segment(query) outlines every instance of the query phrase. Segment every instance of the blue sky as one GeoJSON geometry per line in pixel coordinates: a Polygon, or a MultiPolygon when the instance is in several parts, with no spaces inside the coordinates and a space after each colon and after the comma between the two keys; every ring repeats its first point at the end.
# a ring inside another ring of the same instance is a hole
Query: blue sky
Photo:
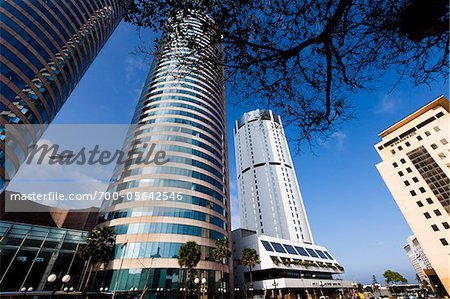
{"type": "MultiPolygon", "coordinates": [[[[415,87],[405,82],[392,89],[393,77],[388,74],[379,83],[380,88],[376,92],[355,94],[348,99],[354,107],[356,118],[347,122],[328,140],[311,150],[306,143],[298,154],[293,152],[294,163],[303,197],[316,243],[327,247],[346,269],[345,278],[369,284],[374,273],[381,283],[383,273],[387,268],[402,273],[411,281],[415,281],[413,269],[409,263],[403,249],[406,237],[412,233],[375,167],[380,160],[373,146],[379,141],[377,134],[387,127],[440,95],[448,96],[448,82],[440,81],[430,86],[415,87]]],[[[152,42],[154,35],[148,32],[139,32],[132,26],[122,22],[113,34],[58,115],[54,123],[69,124],[85,123],[90,124],[129,124],[151,62],[140,55],[132,54],[143,41],[152,42]]],[[[233,228],[238,228],[239,219],[237,207],[235,166],[232,133],[234,120],[249,108],[229,104],[227,109],[229,138],[232,202],[232,215],[233,228]]],[[[295,137],[296,132],[287,127],[287,136],[295,137]]],[[[234,99],[228,98],[227,102],[232,103],[234,99]]]]}

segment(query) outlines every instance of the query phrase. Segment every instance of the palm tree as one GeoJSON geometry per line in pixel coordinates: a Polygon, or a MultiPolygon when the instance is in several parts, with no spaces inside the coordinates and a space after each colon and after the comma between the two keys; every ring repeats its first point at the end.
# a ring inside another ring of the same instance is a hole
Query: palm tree
{"type": "MultiPolygon", "coordinates": [[[[229,248],[229,244],[228,239],[225,237],[220,239],[216,240],[215,244],[215,248],[213,250],[213,256],[216,261],[220,261],[221,263],[226,264],[226,259],[227,259],[231,256],[232,252],[229,248]]],[[[221,278],[220,282],[221,294],[221,298],[223,299],[223,285],[222,287],[223,279],[223,271],[221,271],[221,278]]]]}
{"type": "MultiPolygon", "coordinates": [[[[188,290],[188,280],[190,285],[192,284],[193,274],[193,269],[196,267],[200,260],[200,249],[198,244],[194,241],[189,241],[180,247],[179,252],[178,259],[178,263],[181,268],[185,267],[187,269],[188,275],[186,279],[185,286],[188,290]]],[[[184,293],[184,298],[186,298],[186,290],[184,293]]]]}
{"type": "Polygon", "coordinates": [[[80,246],[78,253],[81,259],[87,261],[87,267],[88,275],[85,283],[83,283],[84,277],[81,282],[81,288],[84,292],[89,283],[90,277],[93,270],[96,266],[105,268],[105,264],[112,258],[114,254],[115,242],[115,234],[114,230],[110,227],[98,227],[93,230],[89,232],[84,244],[80,246]]]}
{"type": "Polygon", "coordinates": [[[244,248],[242,252],[241,251],[240,261],[241,265],[245,266],[243,267],[248,267],[250,271],[250,280],[251,294],[251,298],[253,298],[253,287],[252,268],[255,266],[260,263],[259,256],[256,250],[252,248],[244,248]]]}

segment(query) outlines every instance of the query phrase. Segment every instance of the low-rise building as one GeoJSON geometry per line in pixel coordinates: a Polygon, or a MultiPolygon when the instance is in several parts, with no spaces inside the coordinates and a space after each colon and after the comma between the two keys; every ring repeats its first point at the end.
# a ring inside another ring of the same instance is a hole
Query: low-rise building
{"type": "Polygon", "coordinates": [[[51,290],[55,287],[61,289],[62,287],[61,278],[65,275],[69,274],[72,279],[65,285],[78,290],[78,286],[84,265],[84,262],[80,260],[77,254],[78,248],[83,244],[88,232],[76,230],[13,222],[4,221],[0,221],[0,292],[16,292],[25,287],[26,289],[33,288],[34,291],[51,290]],[[54,286],[47,283],[47,279],[50,274],[54,274],[58,276],[58,280],[54,286]]]}
{"type": "Polygon", "coordinates": [[[253,288],[255,294],[272,296],[273,292],[285,294],[290,293],[295,299],[297,295],[303,298],[318,298],[323,295],[327,295],[350,292],[357,285],[353,282],[340,279],[339,275],[344,273],[344,269],[325,247],[277,238],[265,235],[258,234],[254,231],[243,229],[237,229],[232,232],[233,244],[233,253],[235,286],[242,292],[253,288]],[[241,265],[239,259],[243,248],[252,248],[257,251],[260,261],[252,270],[253,285],[250,285],[250,276],[249,269],[241,265]]]}
{"type": "Polygon", "coordinates": [[[55,208],[32,201],[24,200],[15,201],[11,199],[11,194],[18,194],[13,192],[6,191],[0,195],[0,293],[9,292],[18,292],[23,288],[28,289],[32,288],[34,292],[61,290],[65,287],[72,287],[76,290],[80,290],[80,280],[85,269],[85,261],[81,261],[77,253],[79,247],[83,244],[88,233],[97,223],[99,209],[95,207],[84,209],[63,209],[55,208]],[[56,282],[49,284],[46,280],[51,273],[57,275],[56,282]],[[61,279],[66,274],[70,275],[70,281],[63,286],[61,279]]]}

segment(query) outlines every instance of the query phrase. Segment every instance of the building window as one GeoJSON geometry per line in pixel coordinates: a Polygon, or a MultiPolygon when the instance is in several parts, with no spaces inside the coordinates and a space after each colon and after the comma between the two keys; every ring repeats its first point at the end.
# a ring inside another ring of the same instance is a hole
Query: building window
{"type": "Polygon", "coordinates": [[[444,145],[445,145],[449,142],[445,139],[441,139],[440,142],[444,145]]]}
{"type": "Polygon", "coordinates": [[[426,131],[425,134],[426,136],[430,136],[432,134],[428,131],[426,131]]]}
{"type": "Polygon", "coordinates": [[[434,213],[437,215],[435,216],[441,216],[442,215],[440,211],[437,209],[435,211],[434,209],[434,213]]]}
{"type": "Polygon", "coordinates": [[[431,144],[431,148],[434,150],[438,148],[436,144],[431,144]]]}
{"type": "Polygon", "coordinates": [[[406,162],[406,160],[404,159],[400,159],[400,162],[403,164],[407,163],[406,162]]]}
{"type": "Polygon", "coordinates": [[[433,128],[435,131],[436,132],[440,131],[440,128],[436,126],[436,127],[433,128]]]}
{"type": "Polygon", "coordinates": [[[409,174],[410,173],[412,172],[411,168],[407,167],[409,168],[406,168],[406,170],[409,174]]]}
{"type": "Polygon", "coordinates": [[[445,238],[441,238],[440,240],[441,242],[444,246],[448,246],[449,245],[446,239],[445,238]]]}
{"type": "Polygon", "coordinates": [[[450,228],[450,224],[449,226],[448,222],[443,222],[442,224],[445,229],[449,229],[450,228]]]}
{"type": "Polygon", "coordinates": [[[407,180],[403,182],[405,183],[404,184],[407,186],[411,185],[410,184],[407,180]]]}
{"type": "Polygon", "coordinates": [[[424,206],[422,202],[420,201],[418,201],[416,202],[419,207],[423,207],[424,206]]]}
{"type": "Polygon", "coordinates": [[[416,178],[418,177],[413,177],[412,179],[416,184],[419,180],[416,178]]]}
{"type": "Polygon", "coordinates": [[[404,144],[408,147],[412,145],[408,142],[407,142],[404,144]]]}
{"type": "Polygon", "coordinates": [[[392,165],[394,166],[394,168],[398,167],[398,165],[395,161],[392,165]]]}
{"type": "Polygon", "coordinates": [[[431,217],[429,213],[427,212],[425,212],[424,215],[426,219],[430,219],[431,217]]]}
{"type": "Polygon", "coordinates": [[[418,141],[421,141],[423,139],[420,135],[416,137],[418,141]]]}
{"type": "Polygon", "coordinates": [[[400,171],[398,172],[399,176],[403,176],[404,175],[402,171],[400,171]]]}
{"type": "Polygon", "coordinates": [[[398,150],[400,151],[403,150],[402,146],[398,146],[398,150]]]}
{"type": "Polygon", "coordinates": [[[426,198],[426,199],[428,203],[429,204],[433,204],[433,200],[430,198],[426,198]]]}
{"type": "Polygon", "coordinates": [[[437,225],[434,224],[430,227],[432,227],[433,231],[439,231],[439,227],[438,229],[437,225]]]}
{"type": "Polygon", "coordinates": [[[448,176],[441,168],[429,153],[426,148],[422,146],[407,154],[409,158],[423,178],[428,186],[445,209],[448,211],[450,210],[450,180],[448,176]]]}
{"type": "Polygon", "coordinates": [[[416,196],[417,195],[415,191],[413,190],[411,192],[410,190],[410,194],[413,196],[416,196]]]}
{"type": "Polygon", "coordinates": [[[426,192],[425,188],[421,187],[419,189],[421,193],[425,193],[426,192]]]}

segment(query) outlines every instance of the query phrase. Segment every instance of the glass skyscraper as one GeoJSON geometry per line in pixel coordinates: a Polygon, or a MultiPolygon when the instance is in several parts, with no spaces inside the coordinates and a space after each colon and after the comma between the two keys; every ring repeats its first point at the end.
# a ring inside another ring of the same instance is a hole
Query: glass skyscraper
{"type": "Polygon", "coordinates": [[[201,22],[210,21],[208,17],[192,16],[184,19],[182,23],[188,36],[194,37],[195,41],[205,46],[204,52],[193,51],[182,38],[169,30],[165,33],[176,37],[175,41],[159,44],[159,53],[155,58],[140,97],[124,147],[130,159],[116,168],[108,192],[121,195],[118,200],[104,201],[101,211],[103,224],[113,227],[117,234],[115,257],[108,267],[109,289],[118,291],[133,288],[154,290],[161,288],[169,292],[178,292],[185,286],[186,270],[180,270],[177,259],[179,247],[189,241],[197,241],[201,250],[201,260],[197,267],[196,277],[207,279],[209,293],[217,291],[220,286],[221,270],[224,274],[227,289],[230,266],[213,260],[212,251],[216,240],[230,235],[230,227],[227,152],[227,141],[223,68],[221,64],[209,63],[211,58],[220,60],[222,56],[222,46],[209,43],[209,36],[203,29],[201,22]],[[152,146],[166,153],[165,163],[159,165],[138,163],[136,157],[149,151],[152,146]]]}
{"type": "Polygon", "coordinates": [[[0,38],[1,42],[0,61],[1,74],[0,79],[0,119],[1,123],[0,146],[0,175],[0,191],[14,175],[27,155],[30,148],[39,138],[45,129],[45,125],[52,121],[122,18],[122,11],[118,0],[10,0],[0,2],[0,38]],[[23,126],[22,130],[10,128],[6,139],[6,124],[31,124],[36,126],[23,126]],[[5,151],[8,159],[10,163],[5,163],[5,151]]]}

